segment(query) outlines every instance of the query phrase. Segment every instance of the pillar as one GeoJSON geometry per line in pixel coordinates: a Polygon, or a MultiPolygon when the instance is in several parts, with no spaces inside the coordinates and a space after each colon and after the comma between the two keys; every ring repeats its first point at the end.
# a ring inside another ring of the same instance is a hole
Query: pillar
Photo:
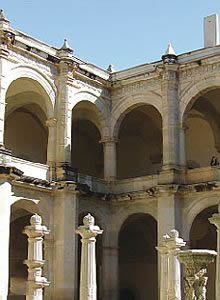
{"type": "Polygon", "coordinates": [[[80,283],[80,300],[97,300],[96,271],[96,262],[95,247],[96,237],[98,234],[102,234],[103,231],[97,226],[95,224],[95,219],[89,214],[83,218],[83,225],[78,227],[79,228],[75,231],[82,237],[81,242],[82,242],[81,259],[80,283]]]}
{"type": "Polygon", "coordinates": [[[106,222],[107,226],[104,237],[103,241],[102,254],[102,293],[101,298],[104,300],[113,300],[111,299],[118,300],[119,298],[119,256],[118,239],[117,230],[114,225],[111,219],[106,222]]]}
{"type": "Polygon", "coordinates": [[[0,271],[0,300],[6,300],[8,295],[9,277],[9,248],[10,226],[10,211],[11,207],[10,206],[12,191],[11,184],[5,181],[5,179],[0,179],[0,190],[1,198],[0,221],[0,228],[1,244],[1,248],[0,271]]]}
{"type": "Polygon", "coordinates": [[[160,246],[156,247],[159,253],[159,262],[158,267],[159,265],[159,271],[158,273],[159,277],[159,292],[160,300],[168,300],[168,251],[167,247],[163,245],[164,246],[160,246]]]}
{"type": "Polygon", "coordinates": [[[51,118],[46,121],[46,125],[48,128],[48,135],[47,154],[47,165],[49,166],[50,170],[50,176],[49,176],[51,180],[54,179],[54,172],[56,157],[56,129],[57,121],[55,118],[51,118]]]}
{"type": "Polygon", "coordinates": [[[0,147],[4,147],[4,133],[5,113],[5,108],[6,104],[5,100],[6,96],[6,75],[9,72],[7,58],[9,53],[8,49],[8,45],[11,41],[11,34],[6,32],[9,28],[10,23],[4,15],[2,9],[0,12],[0,147]]]}
{"type": "Polygon", "coordinates": [[[166,185],[162,186],[162,185],[158,187],[159,194],[158,195],[158,246],[160,246],[163,241],[163,236],[168,232],[174,228],[181,232],[182,226],[181,205],[181,201],[180,196],[178,192],[178,185],[166,185]]]}
{"type": "Polygon", "coordinates": [[[216,280],[215,284],[216,294],[216,300],[220,300],[220,264],[220,203],[218,206],[218,213],[213,215],[211,218],[209,218],[210,223],[215,225],[217,229],[217,250],[216,267],[216,280]]]}
{"type": "Polygon", "coordinates": [[[110,138],[105,138],[99,142],[103,143],[104,151],[104,179],[108,181],[111,181],[116,179],[117,175],[117,160],[116,149],[116,145],[118,141],[116,139],[112,138],[108,137],[110,138]]]}
{"type": "Polygon", "coordinates": [[[163,76],[161,83],[162,96],[163,100],[163,136],[163,170],[168,170],[177,169],[179,164],[179,153],[180,149],[179,146],[179,119],[178,86],[178,70],[179,66],[177,62],[177,58],[176,55],[170,55],[169,54],[162,57],[164,65],[163,76]],[[170,56],[174,59],[169,59],[170,56]]]}
{"type": "Polygon", "coordinates": [[[179,252],[181,247],[185,246],[185,241],[184,243],[183,239],[179,238],[179,234],[177,230],[174,229],[170,231],[169,235],[165,236],[164,244],[167,249],[168,261],[167,287],[168,292],[167,294],[168,300],[181,300],[181,278],[180,263],[177,257],[178,252],[179,252]]]}
{"type": "Polygon", "coordinates": [[[179,135],[180,141],[179,145],[180,151],[180,157],[179,159],[180,167],[183,169],[187,167],[187,163],[186,150],[186,132],[188,129],[187,125],[184,123],[179,129],[179,135]]]}
{"type": "Polygon", "coordinates": [[[59,68],[60,72],[56,82],[58,92],[57,99],[56,115],[57,121],[57,144],[56,151],[57,149],[56,157],[56,161],[58,166],[62,166],[64,164],[71,165],[71,140],[72,118],[72,105],[73,83],[73,70],[74,68],[71,57],[72,56],[67,53],[65,57],[65,49],[60,52],[62,55],[60,59],[59,68]]]}
{"type": "Polygon", "coordinates": [[[73,300],[77,295],[78,274],[77,265],[77,255],[78,241],[77,236],[72,232],[77,228],[78,220],[78,202],[79,192],[76,190],[77,186],[73,182],[64,183],[57,183],[57,188],[54,193],[55,198],[54,201],[54,261],[56,262],[53,267],[53,276],[54,280],[53,299],[56,300],[73,300]]]}
{"type": "Polygon", "coordinates": [[[43,300],[43,288],[50,285],[46,278],[42,276],[42,268],[45,262],[43,259],[43,239],[44,235],[49,234],[47,227],[42,225],[42,218],[36,214],[31,217],[30,222],[31,225],[25,226],[23,233],[28,236],[28,259],[23,262],[28,266],[28,275],[26,295],[26,300],[43,300]]]}

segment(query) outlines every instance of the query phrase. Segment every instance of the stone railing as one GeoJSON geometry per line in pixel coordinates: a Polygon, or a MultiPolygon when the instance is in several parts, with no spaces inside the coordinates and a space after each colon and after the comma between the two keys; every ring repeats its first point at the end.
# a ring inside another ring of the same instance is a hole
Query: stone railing
{"type": "Polygon", "coordinates": [[[25,160],[15,157],[11,157],[11,165],[12,165],[23,172],[24,172],[24,175],[29,176],[30,176],[44,180],[46,180],[48,179],[48,175],[49,167],[46,165],[25,160]]]}
{"type": "Polygon", "coordinates": [[[218,166],[214,167],[209,167],[197,168],[189,170],[188,169],[185,175],[185,183],[188,184],[194,184],[203,182],[216,181],[220,180],[220,167],[218,166]]]}

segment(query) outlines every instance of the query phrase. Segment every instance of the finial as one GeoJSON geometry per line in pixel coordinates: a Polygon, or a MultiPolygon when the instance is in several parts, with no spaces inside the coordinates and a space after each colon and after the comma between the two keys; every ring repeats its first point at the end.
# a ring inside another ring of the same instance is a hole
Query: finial
{"type": "Polygon", "coordinates": [[[175,55],[176,57],[176,54],[173,48],[171,43],[169,43],[168,46],[167,51],[166,49],[165,55],[175,55]]]}
{"type": "Polygon", "coordinates": [[[32,215],[32,216],[30,220],[30,224],[33,225],[41,225],[42,223],[42,217],[37,214],[36,214],[32,215]]]}
{"type": "Polygon", "coordinates": [[[64,38],[64,43],[60,50],[69,51],[67,52],[73,53],[73,50],[69,45],[66,38],[65,40],[64,38]]]}
{"type": "Polygon", "coordinates": [[[9,22],[9,21],[4,14],[3,10],[1,8],[0,10],[0,22],[10,23],[9,22]]]}
{"type": "Polygon", "coordinates": [[[89,212],[83,219],[83,224],[86,226],[90,226],[95,224],[95,219],[89,212]]]}
{"type": "Polygon", "coordinates": [[[163,62],[166,63],[171,64],[175,64],[177,61],[177,56],[170,42],[168,45],[168,47],[165,53],[162,57],[163,62]]]}
{"type": "Polygon", "coordinates": [[[111,73],[115,72],[114,68],[112,64],[110,64],[107,69],[107,71],[111,73]]]}
{"type": "Polygon", "coordinates": [[[173,229],[170,231],[170,237],[175,238],[179,238],[179,232],[177,230],[173,229]]]}

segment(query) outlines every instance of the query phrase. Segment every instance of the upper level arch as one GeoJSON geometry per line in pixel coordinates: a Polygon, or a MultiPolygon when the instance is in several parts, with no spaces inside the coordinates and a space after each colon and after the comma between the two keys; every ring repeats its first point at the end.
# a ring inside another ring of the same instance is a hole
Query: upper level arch
{"type": "Polygon", "coordinates": [[[162,130],[162,120],[161,115],[155,107],[151,105],[140,102],[129,107],[120,117],[116,126],[120,126],[115,130],[117,131],[116,135],[119,142],[117,145],[117,178],[122,179],[157,174],[162,165],[162,148],[163,143],[162,130]]]}
{"type": "MultiPolygon", "coordinates": [[[[44,74],[37,70],[29,66],[21,66],[21,65],[12,69],[5,79],[6,99],[20,93],[35,92],[36,95],[40,95],[43,100],[39,103],[47,116],[48,119],[54,116],[54,110],[56,98],[56,90],[55,86],[44,74]],[[19,81],[19,90],[18,85],[19,81]]],[[[8,108],[8,112],[9,110],[12,108],[8,108]]],[[[35,99],[32,100],[35,101],[35,99]]]]}
{"type": "Polygon", "coordinates": [[[101,178],[103,177],[104,164],[104,160],[103,147],[100,143],[102,137],[103,131],[103,124],[105,121],[102,116],[97,107],[92,103],[84,100],[77,103],[72,110],[72,129],[71,138],[72,136],[71,158],[72,166],[77,169],[79,173],[93,176],[101,178]]]}
{"type": "Polygon", "coordinates": [[[123,97],[118,104],[113,107],[112,114],[112,135],[117,138],[119,130],[121,123],[127,114],[132,110],[137,107],[144,105],[148,105],[154,107],[162,117],[162,99],[160,95],[156,93],[150,92],[149,92],[145,94],[134,95],[136,96],[123,97]]]}
{"type": "Polygon", "coordinates": [[[180,102],[180,117],[182,125],[185,129],[186,151],[186,156],[187,166],[190,168],[206,167],[210,165],[211,158],[214,156],[218,157],[220,149],[220,78],[215,78],[211,80],[204,80],[194,85],[186,91],[182,93],[183,95],[180,102]]]}
{"type": "Polygon", "coordinates": [[[101,133],[102,136],[108,136],[109,132],[108,133],[109,129],[110,109],[109,104],[100,96],[98,96],[90,92],[82,91],[81,91],[74,94],[72,103],[71,104],[70,109],[73,111],[77,107],[79,107],[79,104],[85,106],[83,107],[87,106],[87,110],[93,111],[96,115],[96,119],[93,120],[93,121],[99,129],[101,133]]]}
{"type": "Polygon", "coordinates": [[[189,112],[193,105],[200,96],[204,95],[208,92],[216,89],[220,89],[220,77],[214,77],[216,78],[204,79],[192,85],[181,92],[180,99],[180,120],[183,124],[187,116],[188,111],[189,112]]]}

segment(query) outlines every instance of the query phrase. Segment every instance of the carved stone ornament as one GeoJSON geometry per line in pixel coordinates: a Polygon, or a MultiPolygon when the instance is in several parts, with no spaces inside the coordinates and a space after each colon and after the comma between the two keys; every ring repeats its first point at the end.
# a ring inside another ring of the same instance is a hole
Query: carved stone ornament
{"type": "Polygon", "coordinates": [[[207,268],[208,264],[214,262],[214,259],[217,254],[214,250],[186,250],[184,251],[180,251],[177,255],[180,262],[184,264],[185,269],[184,284],[184,292],[186,300],[206,300],[206,289],[208,278],[205,274],[207,273],[207,268]]]}

